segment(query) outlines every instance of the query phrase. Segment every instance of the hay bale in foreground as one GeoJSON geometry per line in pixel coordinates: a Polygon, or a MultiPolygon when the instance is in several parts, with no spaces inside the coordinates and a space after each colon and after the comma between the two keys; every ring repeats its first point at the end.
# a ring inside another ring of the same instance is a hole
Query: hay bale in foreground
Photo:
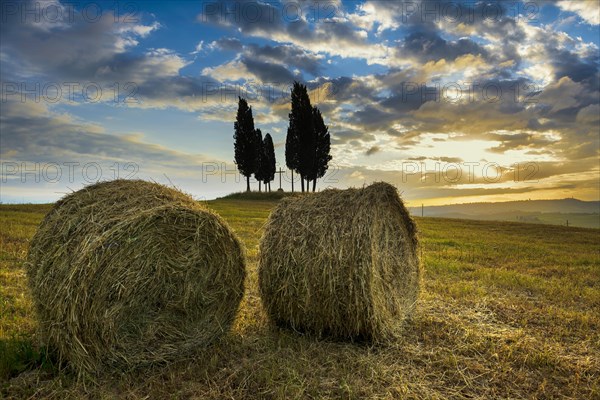
{"type": "Polygon", "coordinates": [[[137,180],[117,180],[95,184],[70,194],[58,201],[42,222],[31,243],[27,265],[30,287],[37,310],[43,340],[79,372],[94,373],[112,369],[127,369],[185,357],[192,351],[208,344],[228,330],[233,321],[243,294],[245,271],[245,256],[240,242],[222,219],[179,191],[158,184],[137,180]]]}
{"type": "Polygon", "coordinates": [[[415,225],[393,186],[386,183],[376,183],[363,189],[329,190],[314,194],[283,199],[270,216],[260,245],[259,266],[259,286],[263,304],[271,320],[280,326],[287,326],[299,331],[341,339],[381,341],[396,337],[404,320],[412,311],[418,295],[420,276],[420,264],[417,252],[418,245],[415,225]]]}

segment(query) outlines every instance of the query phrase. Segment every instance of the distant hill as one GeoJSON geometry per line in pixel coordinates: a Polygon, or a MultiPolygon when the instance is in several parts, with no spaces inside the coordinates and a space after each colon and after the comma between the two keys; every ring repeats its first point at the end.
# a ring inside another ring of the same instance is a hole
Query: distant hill
{"type": "MultiPolygon", "coordinates": [[[[584,201],[572,198],[553,200],[537,200],[515,201],[488,203],[483,202],[424,207],[423,216],[436,217],[489,220],[501,220],[560,225],[566,225],[575,226],[593,228],[600,228],[600,201],[584,201]]],[[[413,215],[420,216],[422,211],[420,207],[409,207],[413,215]]]]}

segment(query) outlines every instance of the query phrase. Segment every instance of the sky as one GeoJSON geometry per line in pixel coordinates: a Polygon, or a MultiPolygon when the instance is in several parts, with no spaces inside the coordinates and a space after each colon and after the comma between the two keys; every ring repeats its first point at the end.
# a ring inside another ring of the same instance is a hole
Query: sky
{"type": "MultiPolygon", "coordinates": [[[[256,126],[273,137],[283,190],[290,190],[290,173],[285,169],[284,146],[290,108],[290,88],[295,80],[307,84],[313,105],[319,106],[331,134],[333,158],[327,173],[317,184],[317,189],[359,187],[379,180],[395,184],[409,205],[562,198],[600,199],[599,1],[309,1],[76,1],[2,1],[0,13],[0,163],[0,203],[51,202],[90,183],[115,178],[139,178],[175,186],[203,200],[246,189],[233,160],[233,131],[238,95],[246,98],[252,107],[256,126]]],[[[279,189],[279,174],[271,187],[279,189]]]]}

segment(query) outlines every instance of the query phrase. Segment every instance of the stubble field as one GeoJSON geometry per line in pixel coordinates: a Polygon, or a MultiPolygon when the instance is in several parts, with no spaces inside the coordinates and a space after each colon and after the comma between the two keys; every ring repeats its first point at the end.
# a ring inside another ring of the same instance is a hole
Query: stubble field
{"type": "Polygon", "coordinates": [[[99,378],[96,382],[80,381],[67,370],[60,370],[38,345],[35,319],[22,265],[27,253],[28,243],[49,205],[0,205],[0,398],[203,399],[351,399],[544,398],[591,399],[600,397],[600,230],[502,222],[416,218],[420,233],[424,276],[420,300],[401,340],[393,345],[377,346],[316,340],[293,332],[272,328],[262,310],[258,291],[256,267],[258,244],[266,218],[277,201],[231,199],[207,202],[208,206],[223,216],[245,244],[248,252],[248,275],[245,295],[233,331],[212,347],[175,364],[99,378]]]}

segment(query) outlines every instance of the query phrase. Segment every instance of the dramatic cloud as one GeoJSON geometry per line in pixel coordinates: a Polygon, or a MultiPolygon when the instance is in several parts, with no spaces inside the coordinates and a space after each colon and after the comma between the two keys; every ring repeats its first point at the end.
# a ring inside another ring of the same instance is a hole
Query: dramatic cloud
{"type": "Polygon", "coordinates": [[[61,11],[56,19],[24,17],[20,8],[5,8],[0,26],[0,80],[2,84],[1,153],[3,161],[97,160],[141,163],[155,175],[163,171],[174,177],[191,177],[204,170],[202,163],[216,159],[231,160],[231,134],[238,96],[246,97],[252,106],[257,126],[274,137],[278,162],[283,165],[291,83],[296,80],[307,84],[312,103],[321,109],[332,136],[336,181],[323,181],[324,186],[359,185],[371,180],[388,180],[403,187],[410,199],[461,196],[467,197],[530,194],[537,196],[579,195],[595,198],[600,195],[593,181],[598,172],[600,110],[598,30],[598,1],[550,1],[544,2],[464,1],[234,1],[184,2],[168,6],[186,8],[176,16],[157,2],[147,13],[142,2],[134,17],[102,2],[102,13],[93,20],[82,11],[84,6],[55,0],[40,2],[21,2],[24,8],[53,7],[61,11]],[[505,171],[497,181],[488,180],[480,167],[473,180],[423,181],[417,173],[403,181],[404,163],[431,171],[451,164],[490,163],[505,171]],[[510,181],[530,162],[537,165],[537,183],[510,181]],[[76,95],[54,97],[44,88],[79,84],[76,95]],[[122,126],[111,122],[116,113],[123,115],[122,126]],[[201,154],[186,153],[190,145],[197,145],[201,154]],[[80,87],[91,87],[92,91],[83,93],[80,87]]]}
{"type": "MultiPolygon", "coordinates": [[[[234,28],[246,36],[266,38],[283,43],[291,43],[306,50],[345,57],[359,57],[375,61],[385,57],[388,50],[385,46],[367,42],[367,31],[355,25],[347,18],[342,16],[341,5],[337,5],[328,13],[325,9],[322,15],[316,18],[316,23],[311,24],[307,18],[310,14],[311,4],[294,2],[292,8],[269,3],[250,1],[233,2],[225,1],[218,1],[206,4],[197,18],[198,22],[224,27],[234,28]]],[[[314,10],[311,18],[315,19],[314,10]]]]}
{"type": "MultiPolygon", "coordinates": [[[[51,22],[34,14],[28,18],[23,10],[41,8],[39,2],[24,2],[18,12],[12,13],[5,12],[2,16],[3,20],[0,26],[0,34],[3,38],[2,52],[19,63],[21,68],[16,73],[22,76],[36,75],[57,78],[94,81],[116,71],[123,80],[133,79],[132,71],[141,70],[148,74],[163,74],[176,72],[184,63],[178,58],[166,58],[164,54],[149,52],[144,55],[133,55],[128,52],[138,44],[140,40],[160,28],[160,24],[156,22],[147,25],[131,22],[109,12],[100,15],[91,22],[80,13],[69,11],[61,3],[57,3],[61,10],[56,21],[51,22]]],[[[45,11],[48,5],[43,3],[45,11]]]]}

